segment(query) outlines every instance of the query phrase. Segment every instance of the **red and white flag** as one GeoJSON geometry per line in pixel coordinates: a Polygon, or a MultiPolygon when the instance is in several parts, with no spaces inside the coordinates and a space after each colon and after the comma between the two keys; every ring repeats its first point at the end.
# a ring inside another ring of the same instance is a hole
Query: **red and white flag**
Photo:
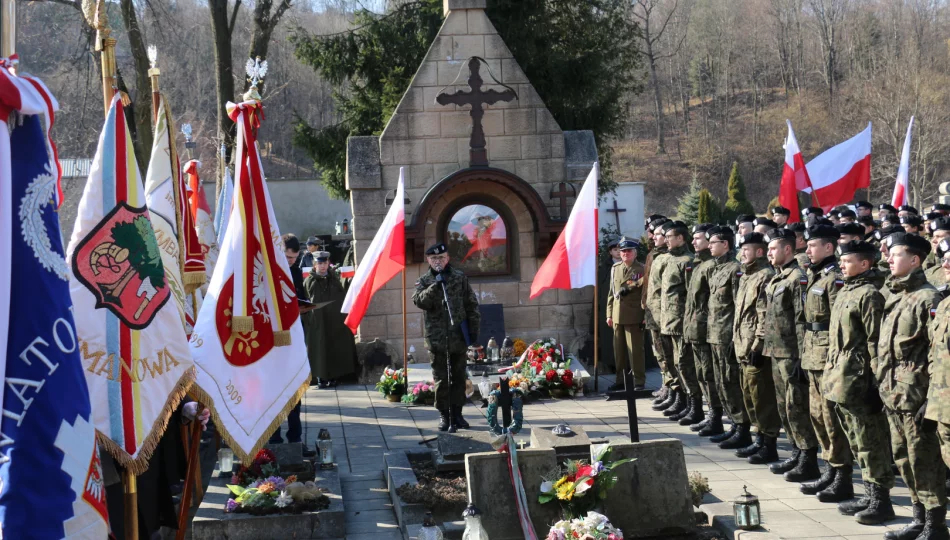
{"type": "Polygon", "coordinates": [[[813,194],[816,205],[827,211],[835,206],[851,202],[857,189],[864,189],[870,186],[871,145],[872,137],[871,124],[869,123],[866,129],[850,139],[827,150],[805,165],[813,187],[802,190],[813,194]]]}
{"type": "Polygon", "coordinates": [[[797,222],[800,218],[797,193],[811,187],[811,182],[795,135],[790,121],[787,119],[788,133],[785,143],[785,160],[780,187],[779,200],[780,205],[790,210],[789,222],[797,222]]]}
{"type": "Polygon", "coordinates": [[[183,166],[183,172],[186,176],[189,193],[189,207],[194,224],[198,242],[204,255],[204,261],[209,282],[218,259],[219,251],[210,208],[200,181],[199,172],[202,162],[195,160],[190,160],[183,166]]]}
{"type": "Polygon", "coordinates": [[[373,296],[379,290],[391,279],[405,268],[405,237],[404,168],[400,168],[400,174],[395,196],[392,205],[363,258],[356,270],[348,292],[345,298],[341,312],[348,314],[344,322],[355,334],[373,296]]]}
{"type": "Polygon", "coordinates": [[[895,208],[908,204],[909,190],[909,168],[911,140],[914,118],[912,115],[907,129],[900,162],[891,203],[895,208]]]}
{"type": "Polygon", "coordinates": [[[534,277],[530,291],[530,299],[534,299],[547,289],[572,289],[596,284],[596,261],[598,242],[598,192],[599,164],[595,163],[576,200],[564,229],[534,277]]]}

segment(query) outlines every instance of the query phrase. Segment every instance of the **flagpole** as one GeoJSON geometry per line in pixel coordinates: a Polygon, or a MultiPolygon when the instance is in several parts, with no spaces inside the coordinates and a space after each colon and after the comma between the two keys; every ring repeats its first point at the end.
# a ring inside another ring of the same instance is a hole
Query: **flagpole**
{"type": "Polygon", "coordinates": [[[153,118],[157,127],[160,102],[161,96],[159,86],[159,80],[160,70],[157,65],[157,48],[154,46],[149,46],[147,52],[151,68],[147,71],[151,81],[153,118]]]}
{"type": "Polygon", "coordinates": [[[408,345],[407,322],[406,279],[406,271],[405,260],[402,272],[402,316],[403,338],[403,348],[404,368],[407,390],[408,392],[408,345]]]}
{"type": "Polygon", "coordinates": [[[5,58],[9,58],[16,53],[16,13],[17,13],[15,0],[2,0],[2,7],[0,7],[0,23],[2,23],[2,27],[0,27],[0,57],[5,58]]]}
{"type": "Polygon", "coordinates": [[[110,36],[111,30],[108,25],[108,21],[105,0],[97,0],[96,11],[93,22],[97,31],[96,51],[101,52],[101,60],[104,107],[104,113],[107,117],[117,87],[116,74],[115,47],[117,40],[110,36]]]}
{"type": "MultiPolygon", "coordinates": [[[[599,390],[599,372],[598,368],[599,354],[599,295],[599,280],[595,278],[594,283],[594,342],[594,390],[596,394],[599,390]]],[[[595,249],[595,266],[599,255],[599,241],[598,245],[595,249]]]]}

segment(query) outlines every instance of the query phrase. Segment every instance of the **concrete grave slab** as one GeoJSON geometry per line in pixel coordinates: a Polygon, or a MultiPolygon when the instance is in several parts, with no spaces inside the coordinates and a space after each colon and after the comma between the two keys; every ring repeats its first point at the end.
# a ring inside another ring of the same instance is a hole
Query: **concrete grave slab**
{"type": "Polygon", "coordinates": [[[555,435],[552,431],[553,426],[540,426],[531,428],[530,447],[535,448],[555,449],[557,460],[560,463],[568,459],[589,459],[591,441],[583,427],[571,427],[573,433],[565,436],[555,435]]]}

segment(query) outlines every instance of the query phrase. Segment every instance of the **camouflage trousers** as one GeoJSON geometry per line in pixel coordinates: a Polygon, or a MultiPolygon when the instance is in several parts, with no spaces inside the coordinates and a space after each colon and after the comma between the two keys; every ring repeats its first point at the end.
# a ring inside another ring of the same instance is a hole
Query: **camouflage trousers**
{"type": "Polygon", "coordinates": [[[773,375],[772,363],[765,359],[762,366],[758,368],[752,366],[747,359],[741,359],[741,381],[743,397],[747,413],[752,424],[756,426],[759,433],[771,437],[778,437],[782,425],[777,409],[776,392],[773,375]]]}
{"type": "Polygon", "coordinates": [[[466,398],[465,389],[467,376],[466,365],[466,353],[451,353],[451,388],[449,384],[445,353],[434,353],[430,351],[430,357],[432,373],[434,383],[435,407],[441,411],[446,411],[451,406],[463,406],[466,398]]]}
{"type": "Polygon", "coordinates": [[[906,413],[887,411],[893,457],[902,477],[910,491],[912,503],[922,502],[926,509],[941,508],[947,504],[945,483],[946,479],[946,467],[941,458],[940,444],[937,432],[924,432],[914,422],[914,413],[906,413]]]}
{"type": "Polygon", "coordinates": [[[802,377],[804,373],[800,368],[800,358],[781,358],[773,357],[772,362],[778,412],[783,426],[789,439],[800,449],[812,449],[820,446],[812,425],[809,409],[809,387],[807,379],[802,377]]]}
{"type": "Polygon", "coordinates": [[[667,335],[662,335],[658,329],[654,330],[650,330],[653,344],[653,349],[654,353],[663,375],[663,383],[672,390],[676,390],[680,389],[679,373],[674,363],[673,358],[674,358],[672,337],[667,335]]]}
{"type": "Polygon", "coordinates": [[[691,344],[698,382],[706,401],[711,408],[721,409],[722,405],[716,385],[710,344],[692,342],[691,344]]]}
{"type": "Polygon", "coordinates": [[[694,359],[692,344],[685,340],[682,335],[676,335],[672,336],[664,336],[672,339],[674,354],[674,362],[679,373],[682,386],[690,396],[700,396],[701,392],[694,359]]]}
{"type": "Polygon", "coordinates": [[[942,457],[945,464],[950,468],[950,424],[946,424],[938,421],[938,437],[940,444],[942,457]]]}
{"type": "Polygon", "coordinates": [[[853,406],[847,406],[840,404],[836,405],[837,414],[846,433],[848,442],[861,470],[863,481],[876,484],[888,490],[894,487],[894,474],[891,466],[892,458],[889,437],[887,415],[882,411],[872,411],[866,404],[860,403],[853,406]]]}
{"type": "Polygon", "coordinates": [[[749,423],[749,418],[743,400],[743,393],[741,379],[741,371],[735,356],[734,347],[730,344],[709,344],[710,352],[718,397],[726,413],[734,423],[749,423]]]}
{"type": "Polygon", "coordinates": [[[644,354],[643,331],[635,324],[614,324],[613,333],[614,358],[618,376],[621,381],[625,370],[633,369],[634,385],[644,385],[646,380],[644,354]]]}
{"type": "Polygon", "coordinates": [[[809,385],[809,409],[812,427],[822,449],[822,459],[834,467],[851,467],[854,461],[848,437],[836,411],[836,404],[824,398],[821,391],[821,382],[823,371],[817,371],[807,370],[809,385]]]}

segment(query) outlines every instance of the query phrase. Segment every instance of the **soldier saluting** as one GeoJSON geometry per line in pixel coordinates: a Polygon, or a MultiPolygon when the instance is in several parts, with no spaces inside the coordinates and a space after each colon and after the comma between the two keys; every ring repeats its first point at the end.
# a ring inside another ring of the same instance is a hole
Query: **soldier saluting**
{"type": "Polygon", "coordinates": [[[463,272],[449,265],[450,259],[445,244],[439,243],[428,248],[425,252],[430,269],[418,279],[412,300],[415,306],[423,310],[425,345],[429,353],[435,389],[435,405],[441,416],[438,430],[454,432],[458,428],[468,429],[469,425],[461,415],[465,399],[466,365],[466,354],[469,341],[478,335],[480,316],[477,298],[463,272]]]}
{"type": "Polygon", "coordinates": [[[642,390],[645,385],[645,371],[642,326],[645,312],[641,306],[641,297],[644,278],[644,266],[636,261],[638,242],[630,238],[622,237],[618,244],[622,260],[611,267],[610,287],[607,302],[607,323],[613,330],[614,354],[617,372],[617,382],[609,387],[607,391],[614,391],[623,388],[623,375],[627,369],[632,369],[635,389],[642,390]]]}

